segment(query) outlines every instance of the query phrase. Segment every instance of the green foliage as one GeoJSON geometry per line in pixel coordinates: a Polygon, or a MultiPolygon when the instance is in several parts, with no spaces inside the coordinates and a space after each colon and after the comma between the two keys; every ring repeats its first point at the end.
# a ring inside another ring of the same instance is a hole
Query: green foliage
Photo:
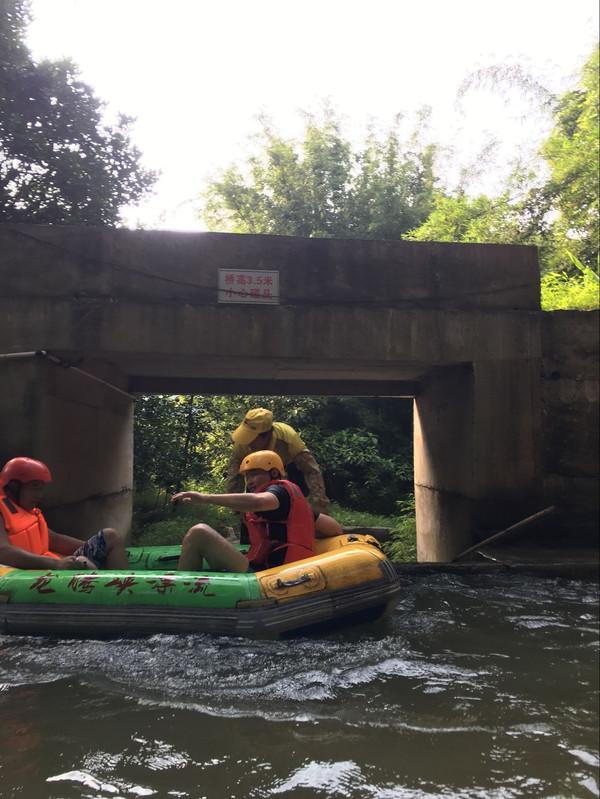
{"type": "Polygon", "coordinates": [[[206,195],[203,216],[211,230],[303,236],[394,239],[423,221],[430,211],[435,183],[433,167],[435,148],[422,143],[427,114],[423,111],[418,122],[420,136],[414,135],[404,142],[400,136],[400,118],[382,138],[371,132],[361,149],[354,151],[342,132],[341,123],[331,109],[325,109],[322,121],[308,116],[302,142],[287,140],[276,134],[268,121],[263,118],[258,151],[244,166],[232,166],[211,183],[206,195]]]}
{"type": "Polygon", "coordinates": [[[435,195],[433,209],[427,220],[419,227],[407,235],[407,238],[420,241],[431,241],[497,243],[515,243],[540,244],[539,231],[532,231],[525,210],[524,202],[511,200],[510,192],[506,191],[502,196],[491,198],[486,196],[470,197],[463,193],[453,196],[444,195],[439,193],[435,195]]]}
{"type": "Polygon", "coordinates": [[[239,532],[239,516],[228,509],[207,505],[201,506],[179,505],[175,507],[170,505],[164,508],[156,520],[138,524],[132,533],[133,544],[137,546],[161,546],[181,544],[183,537],[189,528],[195,524],[204,523],[209,525],[222,534],[226,534],[228,528],[232,528],[239,532]]]}
{"type": "Polygon", "coordinates": [[[345,507],[334,501],[331,505],[329,512],[345,529],[353,527],[378,528],[384,528],[393,529],[395,525],[396,521],[395,517],[387,514],[379,514],[364,510],[356,510],[345,507]]]}
{"type": "Polygon", "coordinates": [[[554,130],[540,150],[550,172],[550,178],[542,181],[537,174],[541,171],[531,164],[529,169],[516,169],[508,180],[504,191],[497,197],[470,197],[461,191],[452,196],[436,193],[432,212],[426,221],[408,234],[408,238],[419,240],[525,244],[539,246],[542,273],[550,273],[545,292],[570,297],[569,302],[582,300],[574,296],[581,293],[581,277],[573,263],[564,256],[568,250],[585,263],[596,263],[598,256],[599,113],[598,108],[598,47],[583,68],[580,86],[558,98],[552,96],[520,69],[516,70],[493,68],[475,73],[465,86],[491,81],[494,88],[501,88],[503,83],[519,86],[527,96],[553,110],[554,130]],[[563,273],[575,278],[569,289],[563,273]]]}
{"type": "Polygon", "coordinates": [[[136,485],[140,490],[153,485],[168,491],[178,491],[191,481],[206,481],[212,472],[213,462],[210,448],[219,446],[218,425],[223,416],[221,404],[215,398],[175,395],[171,396],[141,396],[136,403],[134,438],[134,472],[136,485]]]}
{"type": "Polygon", "coordinates": [[[328,236],[527,244],[539,247],[542,272],[579,274],[563,254],[567,249],[585,263],[595,263],[598,255],[598,185],[599,175],[598,50],[597,46],[583,69],[579,86],[557,98],[519,67],[494,67],[476,72],[464,83],[462,94],[472,86],[490,83],[495,90],[518,87],[541,110],[553,113],[554,129],[539,152],[550,171],[550,178],[541,180],[537,163],[515,169],[499,197],[469,196],[462,190],[451,196],[436,190],[434,167],[436,148],[425,143],[427,115],[424,111],[411,138],[401,139],[399,118],[383,138],[371,133],[362,147],[354,151],[342,131],[340,120],[327,108],[321,121],[308,116],[303,142],[284,140],[263,118],[258,151],[244,166],[233,166],[211,184],[206,197],[205,217],[211,229],[304,236],[328,236]]]}
{"type": "Polygon", "coordinates": [[[599,279],[598,273],[583,264],[571,253],[567,252],[567,256],[578,271],[575,276],[564,271],[551,271],[542,277],[541,286],[542,309],[546,311],[563,310],[593,310],[600,306],[599,279]]]}
{"type": "Polygon", "coordinates": [[[416,526],[414,500],[414,494],[408,494],[404,499],[396,502],[396,513],[392,515],[386,515],[370,513],[363,510],[358,512],[342,507],[337,504],[332,504],[331,513],[345,528],[354,527],[386,528],[390,529],[390,538],[382,544],[382,548],[389,558],[396,562],[416,562],[416,526]]]}
{"type": "Polygon", "coordinates": [[[416,553],[416,520],[414,516],[406,515],[396,520],[395,526],[392,530],[391,535],[391,539],[383,544],[383,550],[390,559],[395,562],[415,562],[417,558],[416,553]]]}
{"type": "Polygon", "coordinates": [[[599,139],[599,50],[598,45],[583,68],[579,86],[560,97],[556,108],[554,129],[541,150],[551,170],[551,175],[544,191],[559,215],[554,225],[556,236],[563,248],[572,251],[583,263],[595,263],[598,257],[599,223],[599,194],[598,190],[600,163],[599,139]]]}
{"type": "Polygon", "coordinates": [[[25,34],[28,21],[28,4],[23,0],[1,0],[0,9],[0,222],[72,223],[114,225],[119,222],[119,207],[137,202],[151,187],[157,177],[140,166],[140,153],[131,140],[132,119],[122,114],[112,127],[103,122],[103,106],[90,87],[79,79],[75,66],[67,60],[34,62],[25,44],[25,34]]]}
{"type": "Polygon", "coordinates": [[[396,502],[398,515],[392,528],[390,540],[384,543],[383,549],[391,560],[398,562],[416,562],[416,533],[415,500],[414,494],[410,493],[403,499],[396,502]]]}
{"type": "Polygon", "coordinates": [[[329,495],[348,507],[389,513],[397,500],[412,488],[412,413],[410,402],[381,398],[289,397],[240,396],[159,396],[139,398],[136,406],[134,448],[135,485],[142,498],[152,486],[167,493],[199,484],[215,492],[223,491],[223,479],[231,452],[231,434],[248,408],[264,406],[273,410],[275,419],[291,424],[301,435],[321,465],[329,495]]]}
{"type": "Polygon", "coordinates": [[[329,495],[346,507],[389,514],[394,508],[394,503],[412,489],[412,408],[409,402],[383,398],[331,398],[324,398],[320,407],[314,409],[306,425],[307,438],[323,470],[329,495]]]}

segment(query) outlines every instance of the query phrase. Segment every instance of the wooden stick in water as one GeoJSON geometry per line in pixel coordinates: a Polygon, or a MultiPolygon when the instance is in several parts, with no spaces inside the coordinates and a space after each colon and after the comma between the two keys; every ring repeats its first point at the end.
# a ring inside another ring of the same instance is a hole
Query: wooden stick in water
{"type": "Polygon", "coordinates": [[[555,513],[557,509],[556,506],[550,506],[540,511],[535,513],[477,543],[464,550],[452,559],[452,562],[456,561],[468,554],[514,531],[520,530],[541,519],[555,513]]]}

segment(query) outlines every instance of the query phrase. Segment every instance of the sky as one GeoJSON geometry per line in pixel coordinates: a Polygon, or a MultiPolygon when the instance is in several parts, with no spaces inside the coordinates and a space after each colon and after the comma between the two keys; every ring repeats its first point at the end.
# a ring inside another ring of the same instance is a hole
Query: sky
{"type": "Polygon", "coordinates": [[[457,105],[457,92],[463,80],[476,69],[502,63],[523,66],[553,91],[562,91],[573,86],[598,37],[598,8],[595,0],[504,0],[494,3],[482,0],[192,0],[31,0],[33,19],[27,40],[35,59],[69,57],[78,65],[81,76],[105,103],[108,117],[120,112],[136,117],[133,139],[143,154],[143,165],[161,172],[153,197],[126,213],[127,222],[153,228],[205,230],[197,211],[199,195],[218,171],[244,159],[255,145],[251,138],[259,131],[258,115],[266,112],[281,135],[298,138],[303,128],[302,111],[316,112],[327,99],[341,115],[345,133],[358,147],[369,123],[385,129],[399,112],[412,121],[419,106],[432,107],[430,137],[454,151],[446,166],[445,178],[450,188],[460,166],[474,165],[490,136],[497,140],[496,160],[470,189],[494,192],[516,156],[534,152],[549,130],[549,120],[536,113],[533,104],[516,91],[503,100],[485,91],[472,91],[457,105]]]}

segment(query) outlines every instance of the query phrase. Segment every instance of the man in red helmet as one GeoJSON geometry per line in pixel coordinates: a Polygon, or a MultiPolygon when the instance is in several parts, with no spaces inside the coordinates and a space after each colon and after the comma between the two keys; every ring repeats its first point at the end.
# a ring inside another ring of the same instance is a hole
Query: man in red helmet
{"type": "Polygon", "coordinates": [[[95,569],[99,568],[128,569],[128,562],[124,541],[117,531],[111,528],[103,528],[87,541],[81,540],[50,530],[38,505],[46,485],[52,481],[50,470],[43,462],[25,457],[17,457],[8,461],[0,473],[0,564],[23,569],[95,569]]]}
{"type": "Polygon", "coordinates": [[[297,485],[285,479],[284,465],[277,452],[265,450],[251,453],[243,459],[238,471],[246,480],[248,493],[207,494],[191,491],[174,494],[172,501],[184,501],[200,504],[214,504],[242,512],[249,531],[250,551],[244,555],[209,525],[198,524],[189,529],[184,537],[178,566],[179,570],[199,570],[204,557],[212,569],[235,572],[257,571],[310,557],[314,554],[315,533],[325,537],[342,533],[342,527],[332,518],[313,510],[297,485]]]}

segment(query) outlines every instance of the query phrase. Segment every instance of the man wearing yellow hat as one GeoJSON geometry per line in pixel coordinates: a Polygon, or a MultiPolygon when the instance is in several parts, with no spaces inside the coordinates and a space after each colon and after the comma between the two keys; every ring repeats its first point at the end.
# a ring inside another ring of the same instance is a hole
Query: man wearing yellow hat
{"type": "Polygon", "coordinates": [[[231,435],[234,443],[226,481],[228,492],[233,493],[243,490],[243,481],[239,473],[240,465],[245,457],[256,451],[269,450],[277,453],[285,466],[289,479],[298,484],[308,495],[307,499],[315,511],[323,513],[327,512],[330,502],[326,494],[322,473],[318,464],[297,432],[287,424],[273,421],[273,413],[264,407],[248,410],[242,422],[231,435]]]}

